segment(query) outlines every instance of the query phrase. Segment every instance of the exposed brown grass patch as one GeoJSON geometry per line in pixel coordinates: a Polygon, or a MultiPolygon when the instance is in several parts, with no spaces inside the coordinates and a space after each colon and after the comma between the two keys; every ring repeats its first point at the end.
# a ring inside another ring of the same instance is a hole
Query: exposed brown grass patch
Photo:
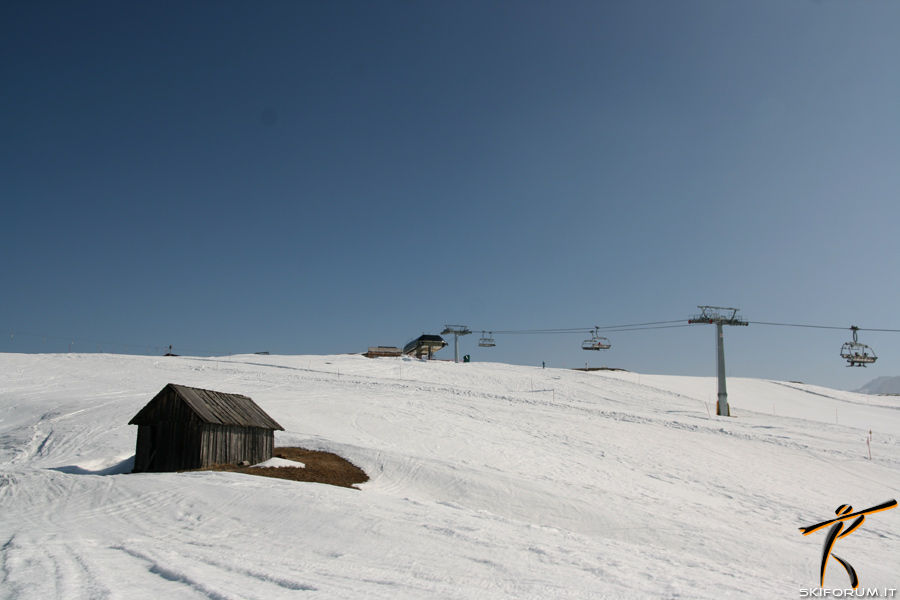
{"type": "Polygon", "coordinates": [[[351,488],[355,485],[368,481],[369,477],[362,470],[340,456],[328,452],[307,450],[302,448],[290,447],[282,447],[274,449],[274,457],[305,463],[305,468],[293,467],[244,467],[232,464],[216,465],[200,470],[209,470],[233,472],[306,482],[313,482],[351,488]]]}

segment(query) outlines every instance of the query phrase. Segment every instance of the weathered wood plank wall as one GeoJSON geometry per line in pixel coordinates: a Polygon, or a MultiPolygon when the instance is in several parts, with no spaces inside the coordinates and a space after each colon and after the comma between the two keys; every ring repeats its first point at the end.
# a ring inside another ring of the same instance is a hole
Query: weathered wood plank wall
{"type": "Polygon", "coordinates": [[[253,464],[267,460],[273,456],[274,450],[274,431],[267,429],[230,426],[209,424],[204,424],[202,429],[201,454],[200,460],[203,467],[218,464],[234,463],[245,460],[253,464]]]}
{"type": "Polygon", "coordinates": [[[201,422],[164,422],[157,425],[149,425],[139,426],[135,460],[133,472],[166,472],[198,468],[202,466],[200,458],[201,422]]]}

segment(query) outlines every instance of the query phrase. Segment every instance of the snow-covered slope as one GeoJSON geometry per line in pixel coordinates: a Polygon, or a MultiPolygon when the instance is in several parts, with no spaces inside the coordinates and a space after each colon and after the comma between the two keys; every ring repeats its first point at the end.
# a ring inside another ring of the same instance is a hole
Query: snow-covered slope
{"type": "MultiPolygon", "coordinates": [[[[797,528],[829,519],[844,502],[860,510],[900,495],[900,400],[797,384],[743,379],[728,380],[733,418],[715,417],[715,379],[532,368],[499,364],[460,364],[351,356],[239,356],[228,359],[139,357],[114,355],[0,355],[0,598],[493,598],[796,597],[799,588],[817,587],[823,532],[803,537],[797,528]],[[227,473],[129,474],[137,430],[127,421],[168,382],[249,395],[287,430],[276,434],[276,443],[337,452],[365,470],[372,479],[358,490],[227,473]],[[871,429],[871,461],[865,442],[871,429]]],[[[859,531],[837,542],[836,550],[857,569],[862,587],[900,588],[900,508],[869,516],[859,531]]],[[[839,566],[829,567],[825,587],[847,588],[847,576],[839,566]]]]}

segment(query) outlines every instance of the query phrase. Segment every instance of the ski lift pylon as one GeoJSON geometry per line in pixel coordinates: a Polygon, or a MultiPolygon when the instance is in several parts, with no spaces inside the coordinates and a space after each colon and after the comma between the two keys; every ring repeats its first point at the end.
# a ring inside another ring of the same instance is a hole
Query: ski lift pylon
{"type": "Polygon", "coordinates": [[[874,363],[877,359],[877,357],[872,349],[868,346],[858,342],[857,333],[859,328],[855,326],[851,326],[853,341],[843,344],[840,355],[848,362],[848,366],[853,366],[864,367],[868,364],[874,363]]]}
{"type": "Polygon", "coordinates": [[[496,345],[494,340],[492,337],[492,332],[487,332],[490,334],[486,336],[484,331],[482,331],[482,337],[479,339],[478,346],[483,347],[493,347],[496,345]]]}
{"type": "Polygon", "coordinates": [[[582,346],[582,350],[605,350],[610,348],[611,344],[607,338],[599,336],[598,328],[595,328],[592,332],[592,338],[583,341],[582,346]]]}

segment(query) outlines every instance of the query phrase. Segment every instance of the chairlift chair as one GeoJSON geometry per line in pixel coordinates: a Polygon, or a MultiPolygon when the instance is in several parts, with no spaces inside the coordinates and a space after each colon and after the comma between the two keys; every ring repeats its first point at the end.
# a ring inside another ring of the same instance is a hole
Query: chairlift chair
{"type": "Polygon", "coordinates": [[[494,339],[491,337],[493,332],[489,332],[489,335],[485,336],[484,330],[482,333],[482,337],[479,339],[478,346],[483,347],[493,347],[496,345],[494,339]]]}
{"type": "Polygon", "coordinates": [[[864,367],[868,364],[874,363],[877,359],[877,357],[872,349],[868,346],[858,342],[857,335],[858,327],[852,326],[851,330],[853,334],[853,341],[842,345],[840,356],[849,362],[847,366],[853,366],[864,367]]]}
{"type": "Polygon", "coordinates": [[[607,338],[598,336],[598,330],[595,329],[592,334],[592,338],[582,342],[582,350],[597,350],[595,351],[610,349],[611,344],[607,338]]]}

